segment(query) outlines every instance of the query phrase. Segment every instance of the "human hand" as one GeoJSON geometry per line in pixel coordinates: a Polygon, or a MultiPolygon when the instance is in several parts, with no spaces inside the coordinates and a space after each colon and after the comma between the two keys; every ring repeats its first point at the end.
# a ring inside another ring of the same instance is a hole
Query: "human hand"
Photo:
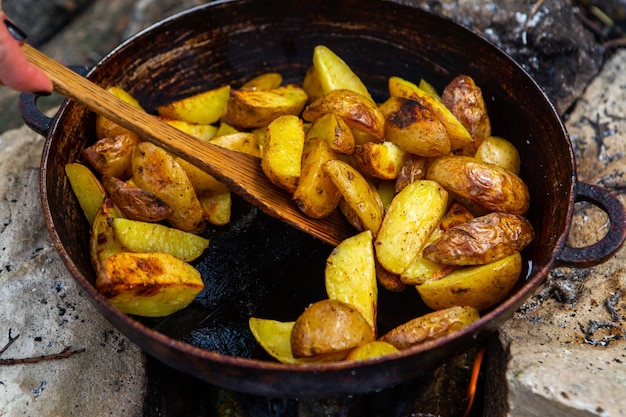
{"type": "Polygon", "coordinates": [[[46,74],[42,71],[28,62],[20,47],[21,43],[26,39],[26,35],[0,11],[0,50],[0,84],[17,91],[26,92],[48,93],[52,91],[52,83],[46,74]]]}

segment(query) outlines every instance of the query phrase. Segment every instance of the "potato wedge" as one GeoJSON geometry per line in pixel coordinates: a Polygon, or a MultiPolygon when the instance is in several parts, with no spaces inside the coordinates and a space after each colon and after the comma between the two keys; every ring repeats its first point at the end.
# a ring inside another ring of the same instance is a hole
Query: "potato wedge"
{"type": "Polygon", "coordinates": [[[435,339],[446,336],[467,326],[479,319],[479,314],[478,310],[472,307],[464,306],[455,306],[446,309],[432,312],[416,318],[393,329],[379,339],[392,345],[401,350],[435,339]]]}
{"type": "Polygon", "coordinates": [[[64,168],[67,177],[71,187],[86,218],[90,225],[92,225],[97,212],[101,208],[105,195],[105,190],[100,182],[88,167],[79,163],[67,163],[64,168]]]}
{"type": "Polygon", "coordinates": [[[218,146],[235,151],[257,157],[261,156],[259,139],[255,134],[247,132],[239,132],[225,135],[216,136],[209,140],[209,142],[218,146]]]}
{"type": "Polygon", "coordinates": [[[446,85],[441,95],[441,101],[467,130],[472,137],[472,143],[465,146],[470,148],[466,154],[472,156],[475,152],[476,148],[481,144],[483,140],[491,135],[491,125],[486,106],[481,89],[476,85],[471,77],[466,75],[459,75],[446,85]]]}
{"type": "Polygon", "coordinates": [[[379,107],[385,119],[385,131],[384,135],[385,141],[391,142],[401,149],[415,155],[427,157],[435,157],[448,154],[451,149],[449,136],[441,120],[430,108],[423,105],[418,101],[402,97],[390,97],[379,107]]]}
{"type": "Polygon", "coordinates": [[[337,300],[325,299],[310,305],[297,319],[293,327],[291,335],[291,343],[293,355],[297,358],[308,357],[313,357],[321,355],[335,355],[337,359],[342,359],[347,356],[350,350],[360,345],[373,341],[374,337],[371,327],[367,321],[355,308],[348,304],[337,300]]]}
{"type": "Polygon", "coordinates": [[[267,72],[258,75],[250,79],[243,84],[240,88],[242,90],[267,90],[277,88],[282,85],[283,79],[282,75],[277,72],[267,72]]]}
{"type": "Polygon", "coordinates": [[[371,231],[367,230],[344,240],[334,248],[326,262],[325,273],[325,287],[329,298],[347,303],[356,308],[371,326],[373,334],[376,335],[377,328],[376,324],[378,297],[377,283],[373,245],[373,239],[371,231]]]}
{"type": "Polygon", "coordinates": [[[123,217],[123,214],[110,198],[105,197],[100,208],[95,215],[90,234],[89,247],[91,263],[97,273],[100,270],[103,263],[109,256],[123,251],[124,247],[115,236],[115,234],[111,226],[112,218],[123,217]]]}
{"type": "Polygon", "coordinates": [[[168,217],[168,221],[177,228],[190,233],[200,233],[206,228],[206,219],[201,205],[192,184],[185,171],[172,155],[149,142],[141,142],[135,146],[132,159],[133,181],[137,186],[153,193],[167,203],[173,210],[172,214],[168,217]]]}
{"type": "Polygon", "coordinates": [[[375,240],[375,248],[377,259],[386,270],[400,275],[413,263],[414,259],[418,256],[428,237],[440,221],[444,214],[447,206],[448,194],[439,184],[433,181],[423,180],[413,182],[396,195],[386,213],[375,240]]]}
{"type": "Polygon", "coordinates": [[[189,96],[167,104],[161,105],[157,107],[157,113],[168,118],[201,125],[211,125],[218,121],[225,113],[231,89],[229,85],[224,85],[219,87],[189,96]]]}
{"type": "Polygon", "coordinates": [[[324,163],[323,168],[329,175],[331,179],[341,193],[344,199],[356,214],[364,228],[371,231],[373,235],[377,234],[381,224],[383,216],[383,207],[382,202],[378,193],[358,171],[345,162],[338,160],[331,160],[324,163]]]}
{"type": "Polygon", "coordinates": [[[323,218],[327,216],[336,209],[342,196],[339,190],[333,182],[330,176],[323,168],[325,162],[336,159],[336,155],[326,140],[318,137],[313,137],[305,141],[302,155],[301,170],[301,174],[293,196],[296,205],[308,216],[314,218],[323,218]]]}
{"type": "Polygon", "coordinates": [[[475,158],[464,156],[447,156],[439,158],[430,163],[427,178],[438,182],[450,192],[467,199],[486,210],[491,211],[497,211],[523,215],[529,210],[530,196],[528,188],[522,179],[513,173],[497,165],[486,163],[475,158]]]}
{"type": "Polygon", "coordinates": [[[209,245],[209,240],[200,236],[160,224],[132,220],[124,218],[114,218],[111,224],[117,240],[124,246],[127,251],[136,252],[156,252],[167,253],[183,260],[187,262],[191,262],[199,257],[209,245]]]}
{"type": "Polygon", "coordinates": [[[147,222],[158,222],[166,219],[172,214],[173,210],[169,205],[153,193],[130,184],[117,178],[106,175],[102,177],[102,184],[107,194],[124,213],[125,216],[130,219],[147,222]]]}
{"type": "MultiPolygon", "coordinates": [[[[95,124],[96,136],[99,139],[121,135],[129,135],[127,134],[135,135],[129,131],[116,123],[100,115],[96,115],[96,120],[95,124]]],[[[128,92],[124,89],[118,86],[112,86],[106,89],[107,91],[123,101],[141,110],[144,110],[138,101],[128,92]]]]}
{"type": "Polygon", "coordinates": [[[182,167],[197,194],[208,192],[225,192],[229,190],[227,186],[219,181],[209,174],[187,161],[179,157],[175,157],[176,162],[182,167]]]}
{"type": "Polygon", "coordinates": [[[174,256],[162,253],[139,253],[121,252],[110,256],[104,261],[97,275],[96,287],[110,303],[124,313],[134,315],[150,317],[161,317],[171,314],[188,306],[204,287],[200,273],[188,263],[174,256]]]}
{"type": "Polygon", "coordinates": [[[385,133],[385,119],[375,102],[366,96],[350,90],[344,89],[339,90],[333,90],[307,106],[302,114],[303,119],[309,122],[313,122],[324,114],[330,113],[334,113],[343,118],[351,129],[365,132],[377,141],[382,141],[385,133]]]}
{"type": "Polygon", "coordinates": [[[463,206],[457,202],[452,202],[444,215],[438,225],[428,237],[419,255],[415,258],[411,264],[402,274],[400,278],[402,282],[408,285],[420,285],[429,280],[442,278],[458,268],[458,266],[442,264],[426,258],[423,253],[425,248],[430,244],[438,239],[448,230],[453,227],[468,221],[474,218],[473,214],[463,206]]]}
{"type": "Polygon", "coordinates": [[[179,130],[184,132],[199,139],[207,141],[217,135],[218,127],[211,124],[201,124],[188,122],[188,121],[173,119],[163,116],[155,116],[160,120],[179,130]]]}
{"type": "Polygon", "coordinates": [[[405,290],[406,286],[402,281],[399,275],[393,273],[388,271],[382,267],[378,261],[376,261],[376,274],[378,283],[384,288],[389,291],[394,292],[401,292],[405,290]]]}
{"type": "Polygon", "coordinates": [[[391,97],[402,97],[418,101],[423,106],[430,109],[433,114],[439,119],[444,126],[448,136],[452,150],[461,149],[473,142],[472,136],[465,127],[448,108],[444,105],[442,101],[436,99],[432,95],[418,87],[413,83],[399,77],[389,77],[389,92],[391,97]]]}
{"type": "Polygon", "coordinates": [[[290,84],[268,90],[232,90],[228,102],[226,116],[226,121],[230,124],[240,129],[248,129],[267,126],[274,120],[280,116],[285,115],[299,115],[302,111],[308,99],[307,95],[303,88],[294,84],[290,84]]]}
{"type": "Polygon", "coordinates": [[[343,154],[350,154],[354,153],[355,141],[352,131],[345,121],[339,116],[334,113],[326,113],[315,120],[307,131],[306,136],[307,139],[317,137],[322,138],[328,142],[333,151],[343,154]]]}
{"type": "Polygon", "coordinates": [[[133,133],[128,132],[124,134],[100,139],[90,146],[84,149],[81,154],[98,173],[105,175],[109,175],[124,180],[129,178],[132,174],[131,163],[132,153],[135,145],[141,141],[139,137],[133,133]]]}
{"type": "Polygon", "coordinates": [[[478,217],[455,226],[443,232],[437,239],[426,246],[423,251],[423,257],[431,261],[443,264],[464,266],[469,265],[480,265],[493,262],[520,251],[528,245],[534,238],[534,232],[533,227],[527,219],[518,215],[499,212],[493,212],[484,216],[478,217]]]}
{"type": "Polygon", "coordinates": [[[370,93],[359,77],[353,71],[347,63],[329,48],[323,45],[319,45],[314,48],[313,55],[313,63],[323,94],[327,94],[331,91],[344,89],[353,91],[367,97],[372,100],[370,93]]]}
{"type": "Polygon", "coordinates": [[[519,278],[522,268],[521,253],[517,252],[509,256],[489,264],[467,267],[459,269],[438,280],[432,280],[416,287],[424,303],[432,309],[441,310],[457,305],[465,305],[474,307],[478,310],[483,311],[497,304],[510,292],[519,278]]]}
{"type": "Polygon", "coordinates": [[[214,225],[221,226],[228,224],[230,222],[232,209],[232,194],[230,190],[224,191],[206,191],[198,194],[198,198],[203,209],[208,222],[214,225]]]}
{"type": "Polygon", "coordinates": [[[378,178],[386,180],[391,180],[397,178],[404,164],[410,155],[391,142],[387,141],[381,143],[370,142],[365,144],[356,146],[354,154],[358,169],[363,173],[378,178]]]}
{"type": "Polygon", "coordinates": [[[396,194],[402,190],[407,185],[415,181],[425,179],[430,159],[425,157],[421,157],[416,155],[410,155],[410,157],[406,160],[396,178],[394,190],[396,194]]]}
{"type": "Polygon", "coordinates": [[[473,156],[481,161],[497,165],[510,171],[517,175],[519,174],[521,163],[521,158],[517,149],[511,142],[503,138],[494,136],[489,136],[482,141],[473,156]]]}
{"type": "Polygon", "coordinates": [[[360,346],[352,350],[345,359],[347,361],[354,361],[371,359],[375,358],[379,358],[386,355],[394,353],[399,351],[396,347],[386,342],[376,340],[360,346]]]}
{"type": "Polygon", "coordinates": [[[301,163],[304,145],[305,136],[302,121],[298,116],[292,115],[286,115],[275,118],[268,126],[266,132],[263,155],[261,162],[262,170],[272,183],[292,193],[295,192],[301,173],[301,163]]]}

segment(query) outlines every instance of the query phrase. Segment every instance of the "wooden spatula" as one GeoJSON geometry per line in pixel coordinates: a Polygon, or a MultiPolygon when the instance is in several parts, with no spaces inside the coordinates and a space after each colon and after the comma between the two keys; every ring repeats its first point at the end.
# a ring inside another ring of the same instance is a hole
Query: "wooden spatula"
{"type": "Polygon", "coordinates": [[[54,91],[85,106],[92,111],[109,119],[137,134],[144,139],[154,143],[195,165],[224,183],[234,192],[269,215],[280,219],[288,224],[332,245],[336,245],[356,232],[336,209],[331,216],[321,220],[312,219],[302,213],[295,205],[288,193],[272,184],[262,172],[259,158],[228,150],[195,138],[167,124],[121,100],[101,87],[81,76],[25,43],[22,48],[28,60],[46,73],[53,82],[54,91]]]}

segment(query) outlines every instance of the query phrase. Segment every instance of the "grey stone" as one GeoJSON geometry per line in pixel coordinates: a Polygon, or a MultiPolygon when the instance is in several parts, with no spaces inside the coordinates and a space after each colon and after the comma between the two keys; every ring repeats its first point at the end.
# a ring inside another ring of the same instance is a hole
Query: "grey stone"
{"type": "Polygon", "coordinates": [[[5,416],[141,416],[145,386],[144,356],[138,348],[113,328],[93,307],[65,268],[50,240],[41,211],[38,192],[39,166],[43,139],[25,127],[0,135],[0,214],[2,220],[0,230],[0,350],[9,341],[9,337],[18,338],[0,356],[1,360],[29,358],[59,353],[66,349],[85,351],[67,358],[33,363],[8,365],[0,363],[0,415],[5,416]]]}

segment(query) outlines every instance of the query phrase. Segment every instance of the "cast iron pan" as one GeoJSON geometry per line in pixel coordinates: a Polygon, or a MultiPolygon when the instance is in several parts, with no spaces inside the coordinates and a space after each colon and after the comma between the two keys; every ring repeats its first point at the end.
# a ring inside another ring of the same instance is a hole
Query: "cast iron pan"
{"type": "MultiPolygon", "coordinates": [[[[532,204],[529,217],[536,230],[536,239],[524,252],[525,268],[517,286],[503,302],[483,315],[478,322],[450,336],[377,360],[301,366],[278,364],[262,352],[247,328],[249,316],[293,321],[309,303],[326,297],[323,282],[323,265],[332,248],[236,200],[232,224],[207,231],[211,247],[197,264],[207,287],[187,309],[164,319],[131,318],[112,308],[94,288],[94,275],[87,248],[89,228],[68,185],[63,168],[66,163],[81,160],[80,151],[94,141],[94,115],[73,102],[65,102],[53,120],[42,117],[32,96],[22,96],[21,111],[30,127],[47,137],[41,165],[41,194],[44,213],[53,242],[67,267],[100,312],[119,330],[151,355],[181,371],[226,388],[269,397],[326,396],[367,392],[388,387],[430,371],[448,358],[480,343],[512,315],[555,265],[589,266],[603,261],[613,254],[624,240],[624,206],[604,189],[577,181],[571,143],[556,110],[533,80],[509,57],[481,37],[453,23],[420,10],[388,1],[338,0],[295,2],[288,0],[216,1],[167,18],[121,44],[85,75],[101,86],[119,85],[132,93],[149,112],[164,103],[227,83],[235,86],[264,71],[280,71],[287,82],[301,82],[311,63],[313,47],[324,43],[347,61],[379,101],[387,97],[387,77],[395,75],[412,80],[426,79],[440,91],[456,74],[469,74],[483,90],[495,134],[515,142],[523,161],[521,176],[531,188],[532,204]],[[575,202],[587,200],[609,214],[610,230],[599,243],[585,248],[572,248],[565,245],[575,202]]],[[[415,291],[411,289],[399,294],[381,290],[379,306],[379,334],[427,310],[415,291]]]]}

